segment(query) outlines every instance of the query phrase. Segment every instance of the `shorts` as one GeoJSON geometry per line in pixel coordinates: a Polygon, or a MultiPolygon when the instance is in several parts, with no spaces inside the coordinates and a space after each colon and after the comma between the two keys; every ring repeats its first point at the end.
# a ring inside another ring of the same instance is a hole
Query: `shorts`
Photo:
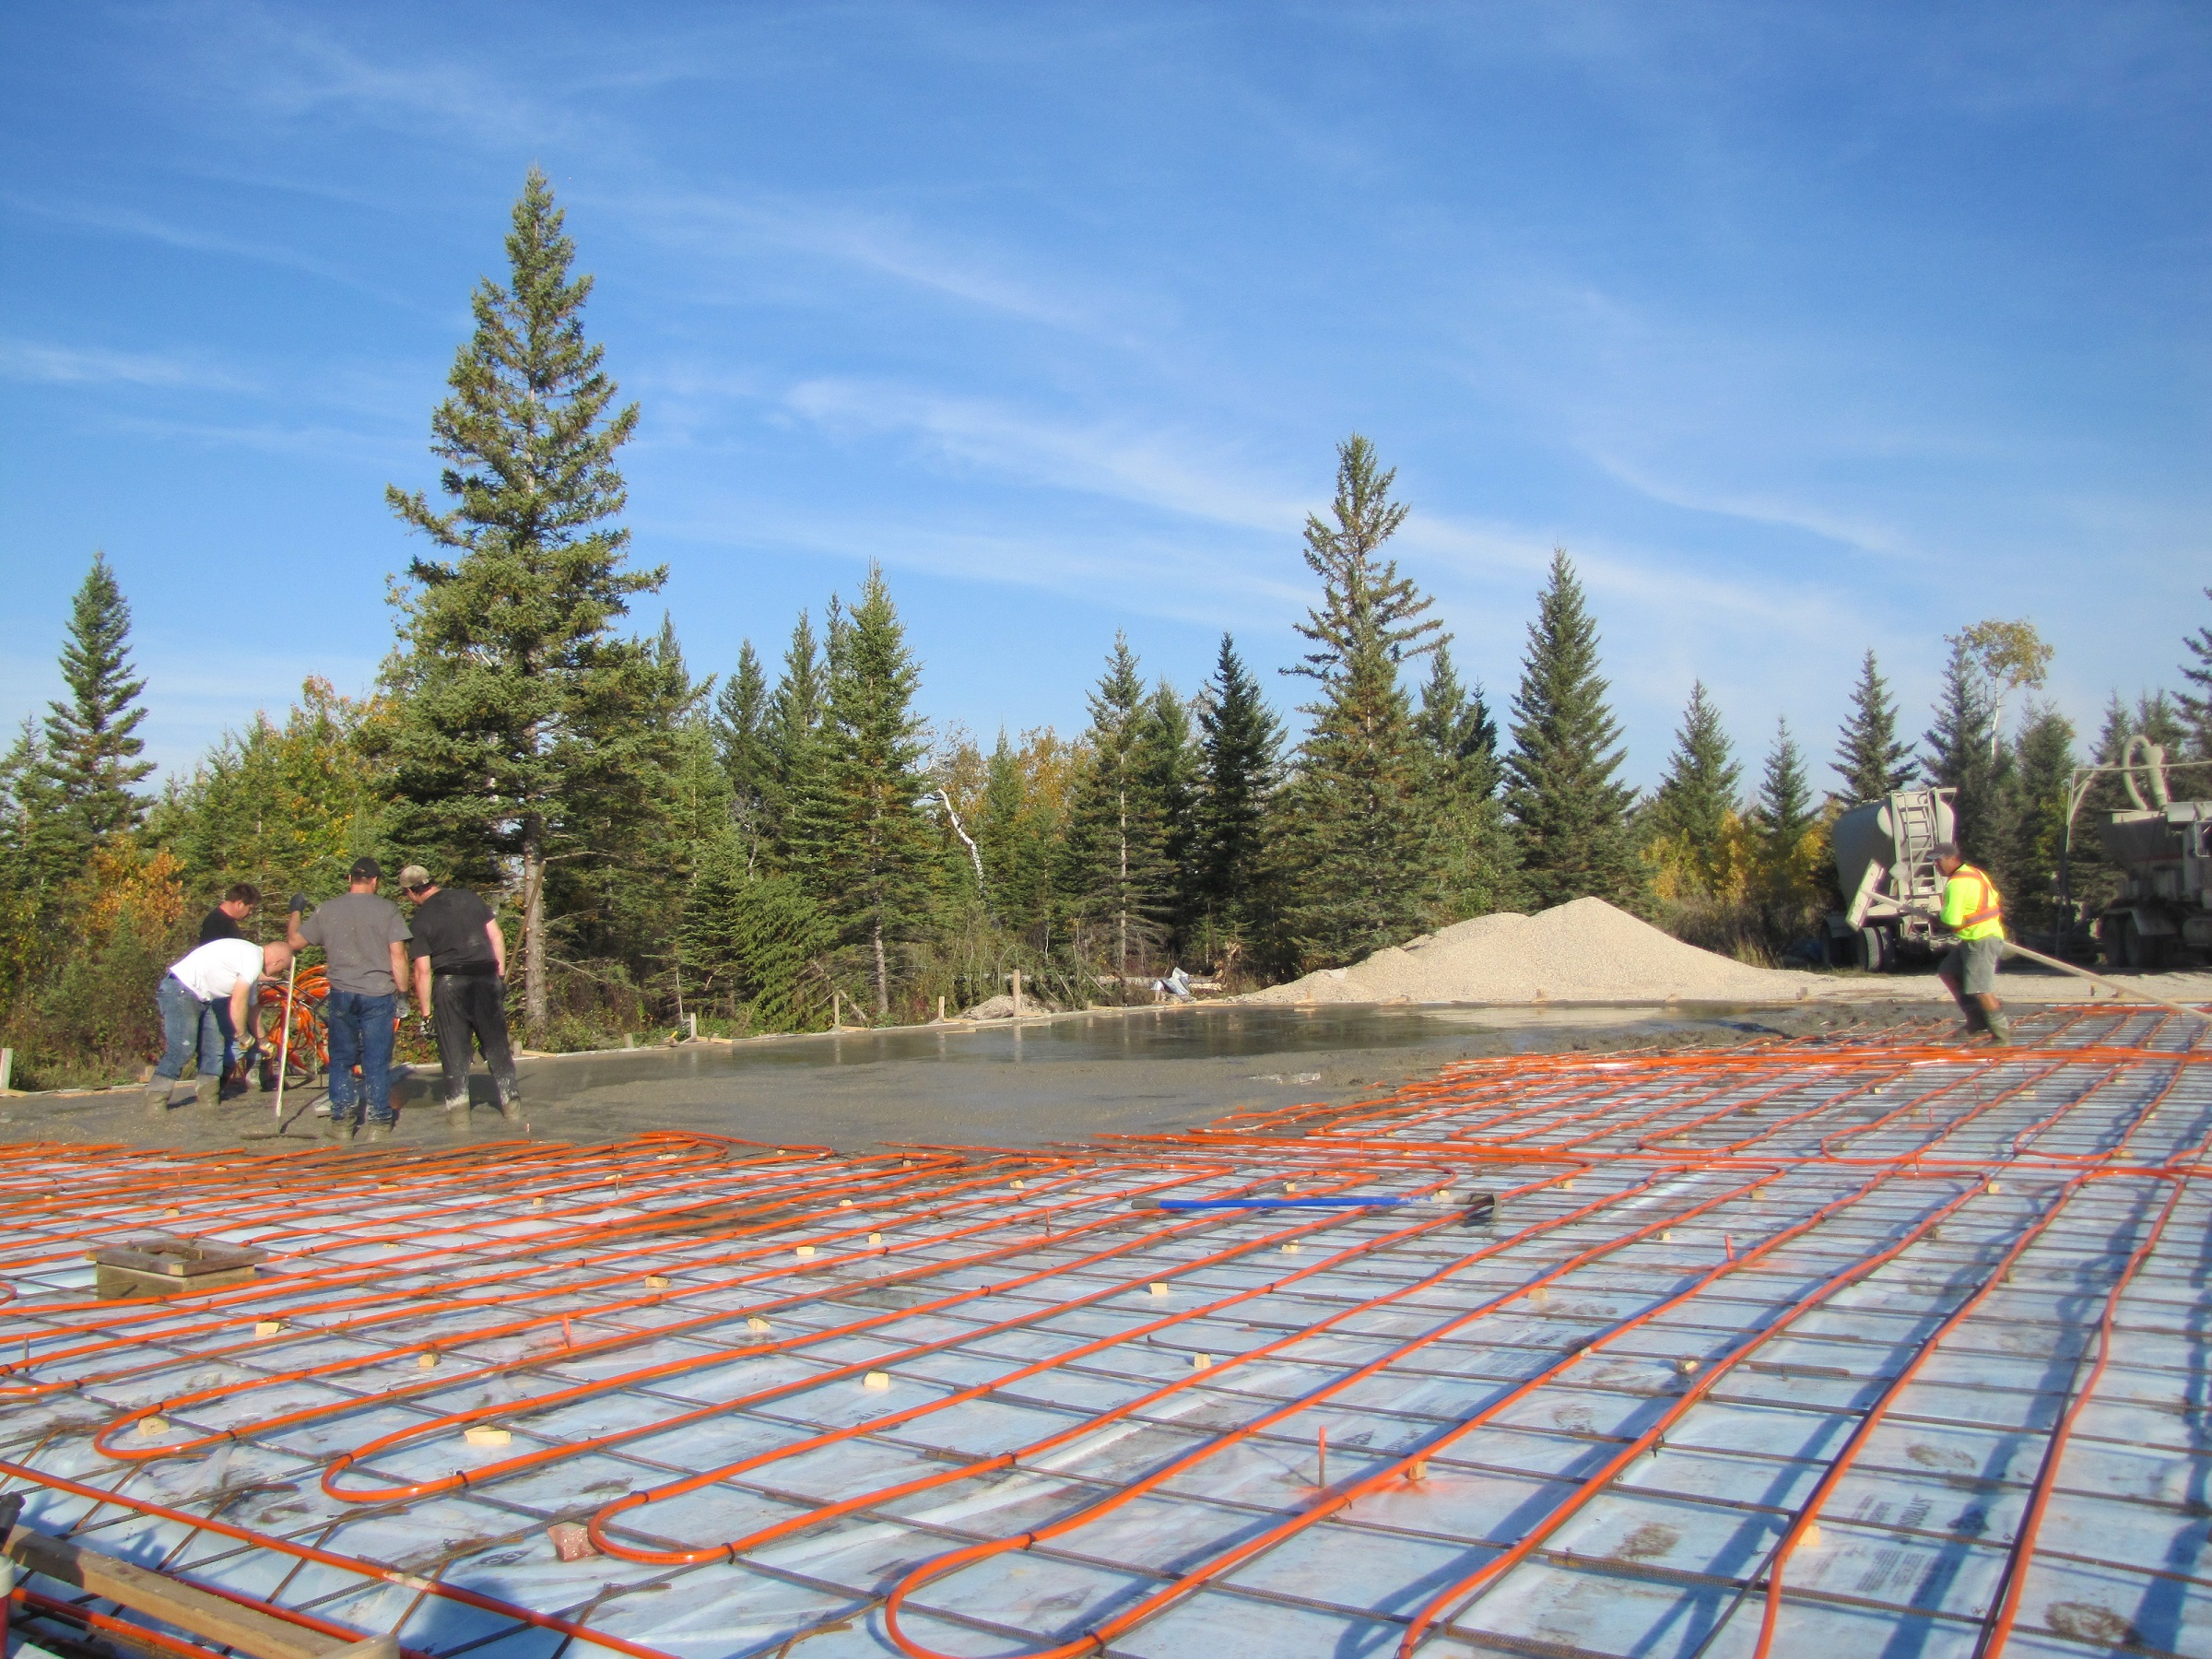
{"type": "Polygon", "coordinates": [[[1996,976],[2006,946],[2002,937],[1992,936],[1959,942],[1945,957],[1938,970],[1939,975],[1958,992],[1968,996],[1994,993],[1996,976]]]}

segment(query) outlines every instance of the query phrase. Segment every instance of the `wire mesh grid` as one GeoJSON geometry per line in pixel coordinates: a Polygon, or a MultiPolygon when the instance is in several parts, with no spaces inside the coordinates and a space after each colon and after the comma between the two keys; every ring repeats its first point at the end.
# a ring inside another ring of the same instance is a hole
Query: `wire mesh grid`
{"type": "MultiPolygon", "coordinates": [[[[1370,1101],[1240,1114],[1188,1134],[1113,1138],[1047,1153],[915,1147],[862,1158],[683,1133],[589,1147],[521,1142],[437,1152],[184,1155],[48,1146],[15,1149],[0,1179],[0,1488],[24,1497],[26,1525],[254,1603],[332,1639],[389,1632],[415,1654],[935,1655],[1658,1654],[2212,1653],[2212,1405],[2205,1296],[2212,1049],[2163,1012],[2106,1007],[2036,1016],[2014,1050],[1959,1049],[1938,1029],[1693,1051],[1469,1061],[1370,1101]],[[267,1252],[252,1282],[141,1300],[97,1300],[89,1251],[157,1234],[267,1252]]],[[[16,1591],[18,1626],[112,1641],[119,1620],[166,1654],[206,1652],[194,1636],[35,1576],[16,1591]]]]}

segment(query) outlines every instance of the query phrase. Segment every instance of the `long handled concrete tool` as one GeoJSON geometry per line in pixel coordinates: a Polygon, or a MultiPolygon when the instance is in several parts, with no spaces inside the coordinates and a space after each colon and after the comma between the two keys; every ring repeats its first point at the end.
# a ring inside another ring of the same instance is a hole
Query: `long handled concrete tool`
{"type": "Polygon", "coordinates": [[[2006,940],[2006,952],[2077,977],[2113,991],[2126,1000],[2148,1002],[2198,1020],[2212,1023],[2212,1013],[2145,992],[2139,986],[2124,984],[2065,961],[2006,940]]]}
{"type": "Polygon", "coordinates": [[[297,970],[297,954],[288,965],[282,1030],[280,1033],[278,1082],[275,1099],[275,1126],[280,1135],[283,1127],[282,1109],[284,1093],[288,1067],[288,1039],[293,1021],[294,1000],[293,996],[297,970]]]}

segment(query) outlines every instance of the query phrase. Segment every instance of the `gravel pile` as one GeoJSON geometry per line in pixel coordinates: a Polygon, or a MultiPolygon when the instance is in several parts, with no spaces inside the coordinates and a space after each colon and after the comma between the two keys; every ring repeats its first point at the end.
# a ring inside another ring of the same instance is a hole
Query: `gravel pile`
{"type": "Polygon", "coordinates": [[[1542,1001],[1784,1001],[1819,994],[1824,982],[1814,974],[1758,969],[1688,945],[1597,899],[1587,897],[1531,916],[1505,912],[1470,920],[1381,951],[1348,968],[1327,970],[1241,998],[1257,1003],[1350,1002],[1441,1002],[1524,1003],[1542,1001]]]}
{"type": "MultiPolygon", "coordinates": [[[[987,999],[959,1013],[955,1018],[962,1020],[980,1021],[1014,1018],[1015,1015],[1014,998],[1008,994],[1002,994],[987,999]]],[[[1025,991],[1020,1012],[1025,1017],[1060,1011],[1054,1005],[1025,991]]]]}

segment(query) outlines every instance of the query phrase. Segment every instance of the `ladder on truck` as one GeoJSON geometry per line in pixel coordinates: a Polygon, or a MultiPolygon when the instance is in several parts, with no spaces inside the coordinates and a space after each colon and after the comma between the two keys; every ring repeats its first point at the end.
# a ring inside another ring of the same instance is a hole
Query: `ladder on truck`
{"type": "Polygon", "coordinates": [[[1936,815],[1938,797],[1933,790],[1891,793],[1888,798],[1897,857],[1891,871],[1894,895],[1900,900],[1936,895],[1941,885],[1934,870],[1932,853],[1940,839],[1936,815]]]}

